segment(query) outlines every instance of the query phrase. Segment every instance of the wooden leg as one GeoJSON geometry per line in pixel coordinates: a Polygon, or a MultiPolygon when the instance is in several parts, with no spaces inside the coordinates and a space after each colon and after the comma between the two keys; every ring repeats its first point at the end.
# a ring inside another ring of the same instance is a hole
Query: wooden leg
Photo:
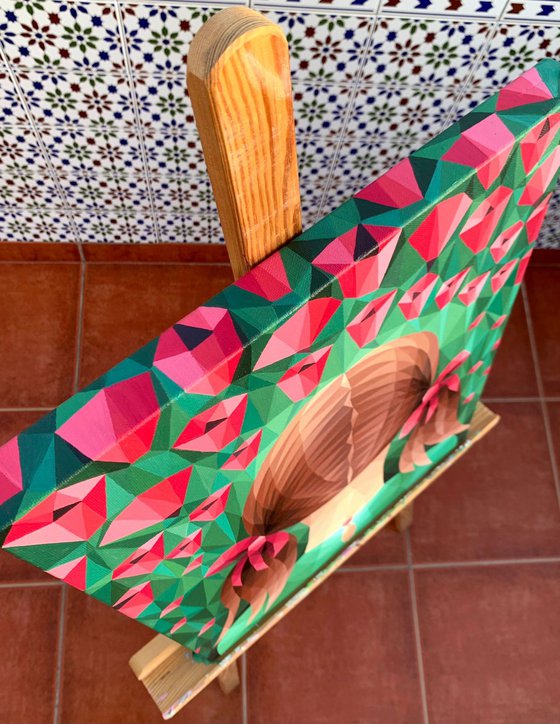
{"type": "Polygon", "coordinates": [[[398,532],[402,533],[409,529],[413,522],[413,503],[410,503],[400,512],[394,517],[393,522],[395,528],[398,532]]]}
{"type": "Polygon", "coordinates": [[[238,665],[237,661],[235,661],[217,676],[219,685],[223,693],[227,695],[234,691],[240,684],[240,678],[238,665]]]}

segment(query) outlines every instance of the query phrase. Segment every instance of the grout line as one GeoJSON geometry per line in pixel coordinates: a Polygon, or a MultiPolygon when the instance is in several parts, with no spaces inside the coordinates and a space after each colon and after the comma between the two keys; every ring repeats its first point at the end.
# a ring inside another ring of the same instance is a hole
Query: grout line
{"type": "Polygon", "coordinates": [[[408,575],[411,603],[417,663],[418,672],[422,707],[423,724],[429,724],[429,717],[423,656],[417,603],[417,599],[413,564],[413,560],[410,537],[410,531],[406,530],[404,534],[405,538],[408,575]]]}
{"type": "Polygon", "coordinates": [[[62,690],[62,678],[64,641],[65,633],[65,620],[67,596],[68,587],[65,584],[62,588],[60,604],[59,620],[57,646],[55,680],[55,696],[54,707],[53,724],[59,724],[60,720],[60,709],[62,690]]]}
{"type": "Polygon", "coordinates": [[[241,673],[242,695],[242,724],[249,724],[248,702],[247,685],[247,662],[246,658],[247,654],[246,653],[241,656],[241,673]]]}
{"type": "Polygon", "coordinates": [[[521,565],[557,564],[560,563],[560,556],[550,556],[546,557],[536,557],[504,559],[489,559],[458,561],[445,561],[402,564],[375,564],[368,566],[342,566],[334,572],[336,573],[361,573],[391,571],[405,571],[411,568],[416,571],[444,569],[453,569],[521,565]]]}
{"type": "MultiPolygon", "coordinates": [[[[471,88],[473,79],[482,62],[492,47],[492,43],[502,24],[503,18],[509,6],[509,0],[502,0],[503,5],[500,11],[495,18],[489,18],[488,22],[491,26],[489,36],[487,40],[482,46],[475,57],[463,82],[460,86],[454,100],[454,103],[443,123],[443,129],[452,123],[458,111],[459,107],[469,88],[471,88]]],[[[497,89],[491,91],[490,95],[495,93],[497,89]]],[[[484,22],[481,17],[478,22],[484,22]]]]}
{"type": "Polygon", "coordinates": [[[365,42],[359,64],[354,81],[351,87],[347,110],[343,120],[341,129],[336,139],[336,144],[322,195],[318,207],[318,211],[312,222],[314,224],[324,214],[323,210],[327,196],[331,189],[331,183],[335,169],[337,165],[341,149],[345,140],[346,132],[355,107],[356,101],[361,80],[364,74],[367,58],[374,39],[375,32],[377,27],[381,4],[381,0],[378,0],[375,11],[370,13],[370,27],[368,31],[368,36],[365,42]]]}
{"type": "Polygon", "coordinates": [[[81,261],[80,280],[80,287],[78,303],[77,318],[76,344],[73,389],[74,394],[78,392],[79,388],[79,381],[81,360],[82,342],[83,333],[84,313],[85,284],[86,266],[85,261],[81,261]]]}
{"type": "Polygon", "coordinates": [[[560,557],[548,557],[538,558],[515,559],[492,559],[476,561],[439,562],[421,563],[417,563],[412,565],[413,570],[429,570],[461,568],[492,567],[514,565],[556,564],[560,563],[560,557]]]}
{"type": "Polygon", "coordinates": [[[348,573],[380,572],[387,571],[401,571],[408,570],[408,564],[372,564],[374,565],[354,566],[351,565],[347,566],[341,566],[334,572],[337,573],[341,572],[348,573]]]}
{"type": "Polygon", "coordinates": [[[80,242],[79,230],[72,209],[62,185],[48,149],[44,141],[38,125],[29,106],[26,96],[21,86],[16,72],[12,66],[8,58],[0,46],[0,62],[4,64],[29,125],[37,143],[41,155],[46,165],[48,173],[56,189],[56,191],[62,204],[61,211],[65,216],[70,225],[75,238],[73,243],[80,242]]]}
{"type": "Polygon", "coordinates": [[[159,215],[155,206],[155,200],[150,169],[146,147],[146,140],[142,118],[139,107],[135,81],[128,46],[121,7],[119,0],[113,0],[113,8],[116,16],[119,35],[123,56],[126,75],[126,79],[130,89],[130,95],[137,133],[137,137],[140,145],[143,173],[149,200],[150,214],[154,227],[155,241],[157,243],[161,242],[161,231],[159,223],[159,215]]]}
{"type": "Polygon", "coordinates": [[[62,587],[63,585],[62,581],[55,580],[51,581],[25,581],[17,582],[0,583],[0,589],[29,588],[53,588],[62,587]]]}
{"type": "Polygon", "coordinates": [[[545,398],[544,385],[541,372],[539,356],[533,324],[529,300],[525,284],[525,281],[522,285],[522,294],[531,350],[538,388],[547,444],[552,472],[555,487],[559,506],[560,506],[560,478],[556,458],[553,438],[548,410],[545,398]]]}
{"type": "Polygon", "coordinates": [[[7,412],[38,412],[43,411],[47,412],[51,411],[54,407],[0,407],[0,413],[7,412]]]}

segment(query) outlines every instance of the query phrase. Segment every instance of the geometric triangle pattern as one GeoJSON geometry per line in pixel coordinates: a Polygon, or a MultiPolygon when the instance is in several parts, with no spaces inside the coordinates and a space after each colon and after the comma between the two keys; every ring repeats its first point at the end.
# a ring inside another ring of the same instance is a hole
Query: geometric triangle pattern
{"type": "Polygon", "coordinates": [[[209,661],[227,652],[302,586],[464,440],[547,210],[560,170],[560,63],[549,58],[522,75],[227,288],[0,448],[0,544],[8,551],[189,648],[199,660],[209,661]]]}

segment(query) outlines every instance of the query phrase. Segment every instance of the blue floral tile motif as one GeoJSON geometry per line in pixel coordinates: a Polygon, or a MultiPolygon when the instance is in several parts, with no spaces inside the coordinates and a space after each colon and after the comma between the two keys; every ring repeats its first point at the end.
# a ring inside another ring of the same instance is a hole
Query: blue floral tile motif
{"type": "Polygon", "coordinates": [[[123,58],[117,16],[111,4],[98,2],[64,2],[53,0],[22,1],[6,3],[0,11],[0,30],[3,48],[10,63],[20,67],[75,71],[81,69],[92,69],[110,72],[113,64],[121,65],[123,58]]]}
{"type": "MultiPolygon", "coordinates": [[[[8,0],[0,1],[0,137],[0,239],[51,239],[101,242],[155,243],[167,240],[221,243],[223,237],[186,88],[186,63],[191,39],[209,16],[227,4],[245,4],[244,0],[217,0],[216,5],[194,0],[8,0]]],[[[545,56],[560,56],[560,0],[260,0],[252,4],[282,26],[290,45],[299,170],[304,227],[334,207],[348,195],[469,110],[499,86],[545,56]]],[[[543,243],[559,243],[560,200],[554,201],[543,231],[543,243]]]]}
{"type": "Polygon", "coordinates": [[[8,241],[45,242],[55,242],[59,241],[74,242],[78,240],[76,236],[72,222],[63,211],[45,209],[37,207],[14,211],[5,207],[0,207],[0,238],[8,241]]]}
{"type": "Polygon", "coordinates": [[[292,88],[294,103],[294,113],[297,135],[301,137],[317,134],[324,136],[338,136],[342,130],[352,104],[353,92],[352,86],[337,85],[333,86],[317,86],[313,84],[301,84],[295,81],[292,88]]]}
{"type": "Polygon", "coordinates": [[[493,27],[487,23],[436,19],[384,17],[379,19],[375,29],[366,64],[366,73],[375,76],[370,80],[375,83],[375,78],[380,78],[379,83],[385,83],[393,79],[405,81],[407,85],[422,85],[422,77],[428,76],[432,82],[443,86],[465,80],[469,75],[475,60],[489,41],[493,27]]]}
{"type": "Polygon", "coordinates": [[[209,17],[219,10],[219,8],[198,7],[182,4],[170,5],[142,4],[128,4],[123,3],[120,7],[124,27],[127,50],[135,74],[144,73],[152,76],[155,71],[172,70],[175,74],[185,76],[186,61],[189,47],[196,32],[209,17]]]}
{"type": "Polygon", "coordinates": [[[290,53],[292,75],[294,79],[306,81],[319,78],[323,84],[336,83],[342,78],[356,76],[363,62],[364,50],[374,22],[368,15],[325,15],[306,12],[286,12],[275,10],[260,9],[274,22],[281,26],[287,37],[290,53]]]}
{"type": "Polygon", "coordinates": [[[162,175],[151,178],[154,197],[154,206],[158,213],[164,213],[192,215],[205,215],[210,212],[213,198],[209,179],[204,177],[196,178],[197,177],[171,176],[162,175]]]}
{"type": "Polygon", "coordinates": [[[513,79],[545,57],[560,57],[560,33],[558,25],[532,25],[505,23],[499,27],[491,45],[487,50],[473,75],[473,80],[479,83],[483,87],[490,89],[497,89],[513,79]]]}
{"type": "Polygon", "coordinates": [[[129,85],[125,77],[105,76],[80,76],[72,73],[64,74],[48,74],[43,78],[34,73],[20,79],[20,86],[25,96],[27,104],[36,123],[43,124],[65,124],[78,123],[87,126],[101,122],[128,123],[134,121],[134,112],[129,85]]]}
{"type": "Polygon", "coordinates": [[[150,174],[177,175],[192,177],[202,177],[207,178],[206,166],[204,161],[202,149],[198,137],[194,136],[185,136],[176,134],[174,129],[167,127],[162,129],[146,138],[145,147],[148,167],[150,174]]]}
{"type": "Polygon", "coordinates": [[[81,242],[114,243],[157,243],[157,233],[152,219],[144,213],[131,210],[127,212],[122,210],[116,213],[106,213],[102,211],[95,213],[90,212],[76,212],[75,217],[80,229],[81,242]]]}

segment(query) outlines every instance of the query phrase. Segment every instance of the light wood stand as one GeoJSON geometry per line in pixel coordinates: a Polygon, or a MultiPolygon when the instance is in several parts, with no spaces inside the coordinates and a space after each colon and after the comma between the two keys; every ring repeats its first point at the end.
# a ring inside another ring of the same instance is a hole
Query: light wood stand
{"type": "Polygon", "coordinates": [[[143,683],[161,712],[164,719],[169,719],[217,677],[223,692],[227,693],[233,689],[239,681],[236,660],[293,608],[342,565],[360,548],[389,523],[393,521],[396,528],[403,531],[411,522],[412,501],[427,488],[499,422],[499,416],[480,403],[476,409],[464,444],[457,448],[427,476],[397,502],[365,532],[349,544],[336,558],[279,608],[270,615],[264,624],[252,633],[231,652],[212,664],[205,664],[194,661],[189,651],[162,635],[157,636],[130,659],[130,665],[138,679],[143,683]]]}

